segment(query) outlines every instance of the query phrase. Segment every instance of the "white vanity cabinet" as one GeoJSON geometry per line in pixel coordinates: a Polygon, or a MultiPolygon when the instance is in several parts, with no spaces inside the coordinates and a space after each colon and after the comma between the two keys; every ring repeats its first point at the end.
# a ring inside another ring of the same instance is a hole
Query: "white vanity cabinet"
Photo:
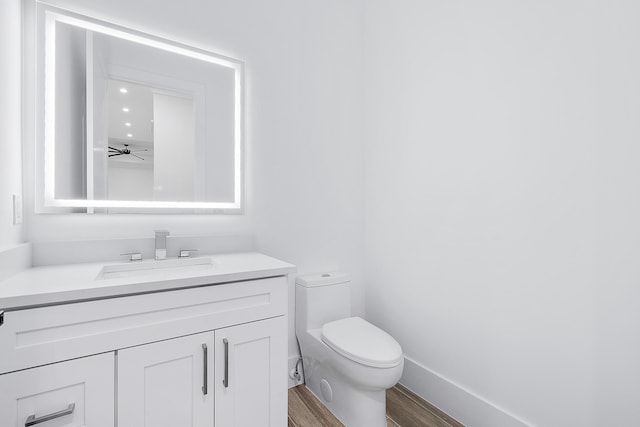
{"type": "Polygon", "coordinates": [[[286,321],[284,316],[226,328],[215,331],[216,348],[215,365],[215,426],[287,426],[287,376],[281,374],[287,370],[286,333],[274,333],[274,331],[286,331],[286,321]]]}
{"type": "Polygon", "coordinates": [[[58,413],[56,420],[41,422],[38,426],[93,427],[177,427],[236,427],[284,426],[287,421],[287,275],[278,276],[115,297],[6,311],[0,332],[0,427],[24,427],[28,417],[58,413]]]}
{"type": "Polygon", "coordinates": [[[214,332],[206,332],[125,349],[118,352],[117,358],[118,362],[117,374],[118,382],[118,426],[161,427],[190,426],[214,426],[214,395],[212,387],[213,369],[208,369],[213,363],[214,332]]]}
{"type": "Polygon", "coordinates": [[[0,425],[4,427],[54,426],[77,427],[85,426],[96,427],[114,427],[114,353],[107,353],[0,375],[0,425]]]}
{"type": "Polygon", "coordinates": [[[283,426],[287,423],[286,404],[286,350],[285,317],[280,317],[238,325],[217,330],[158,342],[121,350],[117,354],[118,426],[161,427],[190,426],[283,426]]]}

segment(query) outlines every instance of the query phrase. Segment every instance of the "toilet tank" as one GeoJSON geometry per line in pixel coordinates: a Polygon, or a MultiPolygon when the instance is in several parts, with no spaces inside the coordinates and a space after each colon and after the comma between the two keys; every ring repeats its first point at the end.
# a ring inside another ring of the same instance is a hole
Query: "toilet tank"
{"type": "Polygon", "coordinates": [[[346,273],[332,272],[301,276],[296,279],[296,331],[300,332],[308,330],[321,328],[326,323],[351,316],[350,279],[346,273]]]}

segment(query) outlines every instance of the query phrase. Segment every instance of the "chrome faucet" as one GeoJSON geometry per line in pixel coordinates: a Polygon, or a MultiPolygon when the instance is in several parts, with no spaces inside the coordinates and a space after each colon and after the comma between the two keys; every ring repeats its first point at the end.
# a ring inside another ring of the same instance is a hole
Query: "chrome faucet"
{"type": "Polygon", "coordinates": [[[155,230],[155,260],[162,260],[166,259],[167,253],[166,238],[169,234],[169,232],[165,230],[155,230]]]}

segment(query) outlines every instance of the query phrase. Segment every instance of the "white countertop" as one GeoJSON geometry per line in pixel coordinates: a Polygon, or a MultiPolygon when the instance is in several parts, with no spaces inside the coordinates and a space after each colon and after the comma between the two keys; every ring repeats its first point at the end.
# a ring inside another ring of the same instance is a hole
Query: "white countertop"
{"type": "MultiPolygon", "coordinates": [[[[296,266],[259,253],[250,252],[246,253],[222,254],[199,256],[197,258],[210,258],[213,265],[210,269],[196,269],[184,271],[174,271],[168,268],[155,270],[149,274],[137,274],[131,277],[100,278],[103,267],[117,265],[131,264],[133,262],[72,264],[30,268],[0,282],[0,310],[17,309],[36,306],[121,296],[125,295],[247,280],[291,274],[296,271],[296,266]]],[[[140,263],[161,263],[165,261],[145,260],[140,263]]]]}

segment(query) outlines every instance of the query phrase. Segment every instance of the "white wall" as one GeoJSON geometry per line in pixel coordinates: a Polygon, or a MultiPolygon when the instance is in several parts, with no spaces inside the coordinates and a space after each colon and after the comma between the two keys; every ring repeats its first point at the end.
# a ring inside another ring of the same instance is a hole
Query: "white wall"
{"type": "Polygon", "coordinates": [[[128,165],[119,165],[113,161],[109,166],[107,170],[108,200],[133,200],[137,201],[144,200],[154,200],[154,171],[153,167],[139,167],[128,165]]]}
{"type": "Polygon", "coordinates": [[[541,426],[582,426],[627,425],[640,417],[637,386],[640,379],[640,309],[639,266],[640,250],[640,143],[640,29],[637,25],[638,2],[558,0],[551,2],[397,0],[366,1],[365,36],[365,190],[366,210],[365,250],[367,317],[396,336],[410,360],[412,378],[402,378],[468,425],[519,425],[518,420],[541,426]],[[461,401],[466,397],[490,408],[485,417],[461,401]]]}
{"type": "MultiPolygon", "coordinates": [[[[338,270],[352,274],[352,301],[354,314],[364,315],[362,272],[363,213],[362,76],[362,1],[327,0],[322,2],[291,0],[277,13],[271,13],[273,2],[258,2],[246,17],[246,28],[251,28],[251,38],[260,57],[254,56],[254,67],[248,67],[250,90],[248,95],[253,105],[246,120],[254,125],[249,129],[250,155],[257,160],[252,166],[253,184],[250,194],[255,204],[256,243],[259,250],[296,264],[301,274],[338,270]],[[268,38],[254,35],[274,35],[268,38]],[[267,78],[270,84],[261,83],[267,78]]],[[[290,325],[293,326],[294,295],[292,286],[290,296],[290,325]]],[[[296,344],[290,341],[290,350],[296,344]]]]}
{"type": "Polygon", "coordinates": [[[22,71],[21,62],[21,4],[20,0],[5,0],[0,3],[0,93],[2,97],[0,101],[0,248],[17,245],[23,241],[22,226],[13,226],[13,194],[22,195],[22,172],[21,163],[22,159],[21,130],[21,75],[22,71]]]}
{"type": "Polygon", "coordinates": [[[153,143],[154,147],[153,171],[154,177],[154,200],[171,201],[194,201],[194,175],[196,160],[196,156],[194,132],[194,104],[192,99],[157,93],[153,93],[154,139],[153,143]]]}

